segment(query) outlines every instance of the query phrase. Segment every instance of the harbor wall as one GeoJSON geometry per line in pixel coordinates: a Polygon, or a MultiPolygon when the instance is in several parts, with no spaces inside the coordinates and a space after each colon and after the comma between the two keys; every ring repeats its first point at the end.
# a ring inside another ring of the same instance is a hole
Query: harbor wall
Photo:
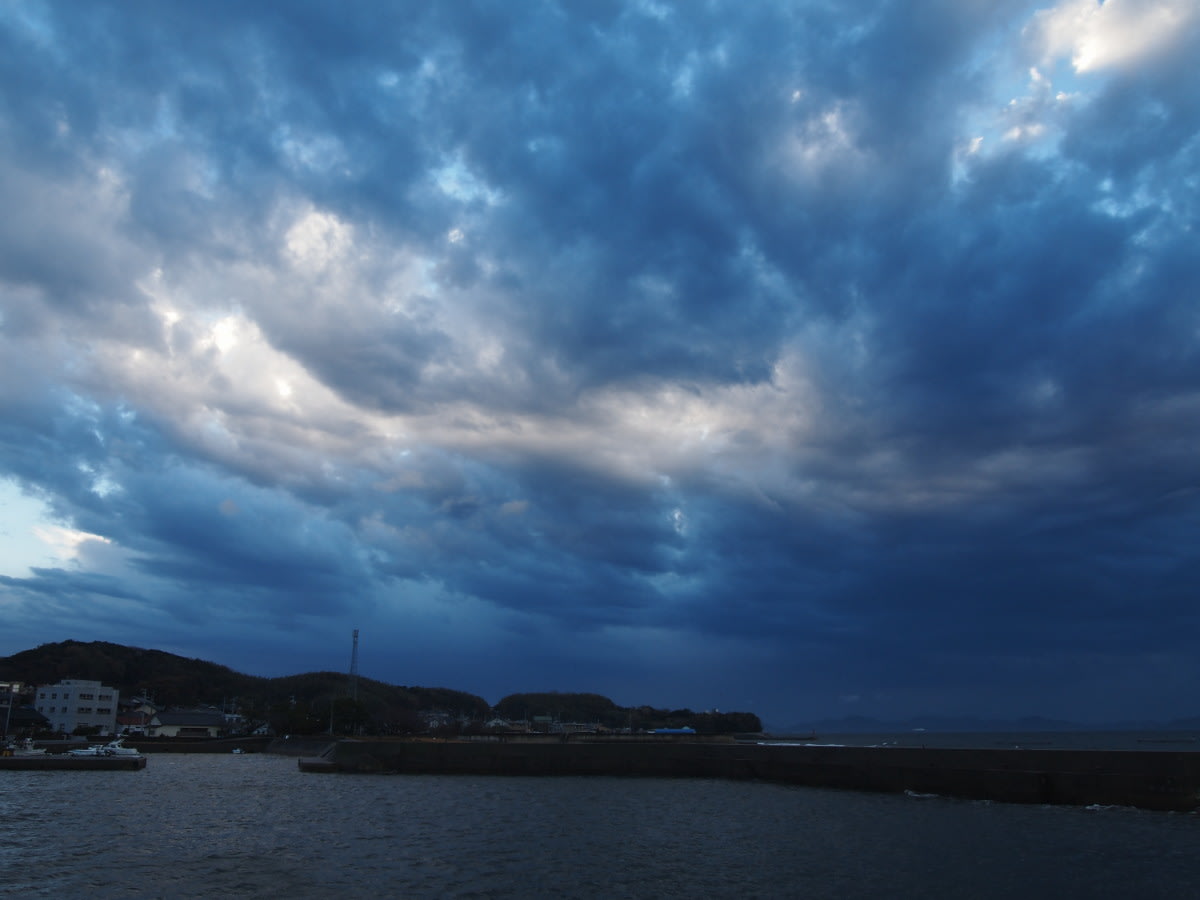
{"type": "Polygon", "coordinates": [[[340,740],[323,758],[300,760],[301,770],[360,773],[536,775],[608,775],[755,779],[801,785],[889,792],[914,792],[1004,802],[1120,805],[1162,810],[1193,810],[1200,806],[1200,753],[1188,752],[1031,749],[966,749],[809,746],[668,741],[632,744],[618,742],[494,743],[416,740],[340,740]]]}
{"type": "Polygon", "coordinates": [[[242,736],[238,737],[208,738],[181,738],[153,737],[125,738],[124,746],[136,748],[140,753],[184,753],[188,754],[201,753],[230,753],[236,748],[248,753],[253,752],[267,752],[274,739],[268,736],[242,736]]]}
{"type": "Polygon", "coordinates": [[[77,771],[107,771],[138,770],[146,768],[146,757],[115,756],[107,757],[83,757],[66,754],[42,754],[44,755],[0,757],[0,771],[49,771],[54,770],[77,771]]]}
{"type": "Polygon", "coordinates": [[[274,738],[263,748],[264,752],[277,755],[298,757],[321,756],[332,749],[338,739],[327,735],[309,736],[288,735],[274,738]]]}

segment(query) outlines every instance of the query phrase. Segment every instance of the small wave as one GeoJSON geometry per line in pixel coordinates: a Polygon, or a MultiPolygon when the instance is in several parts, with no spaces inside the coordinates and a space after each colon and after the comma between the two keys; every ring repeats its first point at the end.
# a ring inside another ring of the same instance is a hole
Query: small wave
{"type": "Polygon", "coordinates": [[[904,792],[906,796],[914,799],[941,799],[942,795],[934,793],[919,792],[911,790],[905,790],[904,792]]]}

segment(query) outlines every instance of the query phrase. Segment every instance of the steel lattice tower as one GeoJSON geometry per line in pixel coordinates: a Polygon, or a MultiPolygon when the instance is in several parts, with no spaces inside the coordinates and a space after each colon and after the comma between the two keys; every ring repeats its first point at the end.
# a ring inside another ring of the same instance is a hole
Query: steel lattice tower
{"type": "Polygon", "coordinates": [[[353,629],[352,653],[349,674],[350,690],[351,698],[356,701],[357,697],[358,657],[358,649],[359,629],[353,629]]]}

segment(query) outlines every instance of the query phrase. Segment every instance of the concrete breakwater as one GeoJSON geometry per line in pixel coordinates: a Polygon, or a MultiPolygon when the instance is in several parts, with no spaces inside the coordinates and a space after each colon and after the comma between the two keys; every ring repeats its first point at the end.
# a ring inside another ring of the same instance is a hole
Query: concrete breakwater
{"type": "Polygon", "coordinates": [[[126,739],[125,745],[136,748],[143,753],[187,753],[228,754],[236,750],[246,753],[266,753],[289,756],[302,756],[319,755],[336,740],[327,736],[289,736],[282,737],[260,736],[241,736],[217,738],[188,739],[172,738],[148,738],[126,739]]]}
{"type": "Polygon", "coordinates": [[[267,752],[274,739],[270,737],[256,736],[243,736],[239,737],[187,739],[155,737],[149,738],[127,738],[124,742],[126,746],[135,748],[142,753],[182,753],[186,754],[205,753],[231,753],[235,748],[247,753],[256,752],[267,752]]]}
{"type": "Polygon", "coordinates": [[[633,743],[611,742],[500,743],[416,740],[343,740],[330,747],[322,757],[298,760],[302,772],[534,775],[609,775],[754,779],[802,785],[888,792],[911,792],[1004,802],[1129,806],[1159,810],[1190,811],[1200,807],[1200,753],[1123,750],[882,748],[674,741],[633,743]]]}
{"type": "Polygon", "coordinates": [[[275,738],[264,748],[264,752],[276,755],[300,757],[313,757],[322,756],[334,746],[338,739],[334,737],[324,735],[316,736],[296,736],[288,735],[275,738]]]}
{"type": "Polygon", "coordinates": [[[29,771],[47,771],[54,770],[77,771],[116,771],[145,769],[147,761],[143,756],[84,757],[67,754],[42,754],[44,755],[0,757],[0,770],[29,771]]]}

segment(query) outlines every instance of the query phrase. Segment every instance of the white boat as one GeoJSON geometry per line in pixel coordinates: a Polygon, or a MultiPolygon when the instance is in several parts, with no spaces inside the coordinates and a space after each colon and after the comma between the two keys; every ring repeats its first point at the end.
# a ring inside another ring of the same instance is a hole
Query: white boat
{"type": "Polygon", "coordinates": [[[101,747],[101,755],[107,756],[128,757],[140,757],[141,753],[136,748],[124,746],[123,742],[124,738],[118,737],[101,747]]]}
{"type": "Polygon", "coordinates": [[[142,756],[137,749],[123,746],[123,738],[118,737],[103,745],[94,745],[84,748],[78,748],[68,751],[71,756],[82,757],[123,757],[136,758],[142,756]]]}
{"type": "Polygon", "coordinates": [[[45,748],[35,748],[32,738],[25,738],[19,743],[10,743],[3,748],[3,754],[7,756],[16,757],[31,757],[42,756],[46,754],[45,748]]]}

